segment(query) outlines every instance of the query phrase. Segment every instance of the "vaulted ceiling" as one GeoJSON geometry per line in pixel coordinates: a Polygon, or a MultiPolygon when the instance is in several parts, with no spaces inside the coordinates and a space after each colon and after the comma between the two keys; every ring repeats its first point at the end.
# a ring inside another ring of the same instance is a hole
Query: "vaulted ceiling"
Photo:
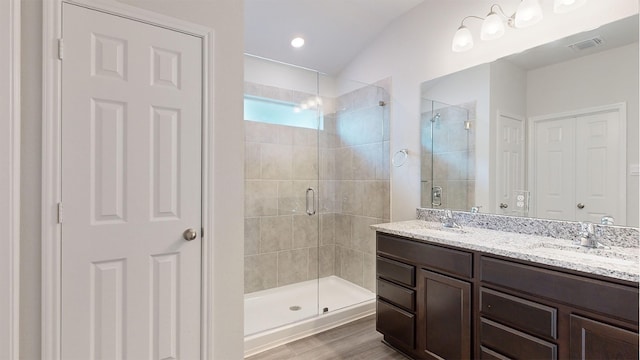
{"type": "Polygon", "coordinates": [[[343,68],[395,19],[424,0],[245,0],[245,52],[254,55],[317,70],[332,75],[339,73],[343,68]],[[297,49],[291,47],[290,42],[296,36],[302,36],[306,41],[304,47],[297,49]]]}

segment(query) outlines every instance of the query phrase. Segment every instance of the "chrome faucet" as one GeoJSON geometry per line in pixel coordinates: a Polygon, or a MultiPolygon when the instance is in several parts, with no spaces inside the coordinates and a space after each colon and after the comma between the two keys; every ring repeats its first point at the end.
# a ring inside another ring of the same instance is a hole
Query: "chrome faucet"
{"type": "Polygon", "coordinates": [[[606,215],[601,218],[601,224],[604,225],[614,225],[614,217],[610,215],[606,215]]]}
{"type": "Polygon", "coordinates": [[[456,228],[460,229],[463,227],[455,221],[452,211],[449,209],[445,209],[444,212],[444,216],[442,226],[446,228],[456,228]]]}
{"type": "Polygon", "coordinates": [[[596,235],[595,230],[594,224],[590,222],[580,222],[580,228],[581,226],[580,235],[580,245],[585,247],[594,248],[598,247],[598,243],[596,235]]]}

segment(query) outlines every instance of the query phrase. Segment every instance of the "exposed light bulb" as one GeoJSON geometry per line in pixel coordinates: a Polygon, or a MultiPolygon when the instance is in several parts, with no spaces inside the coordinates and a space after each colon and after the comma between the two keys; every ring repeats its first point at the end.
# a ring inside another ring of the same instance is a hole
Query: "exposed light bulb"
{"type": "Polygon", "coordinates": [[[557,13],[566,13],[574,10],[580,7],[586,3],[586,0],[554,0],[554,12],[557,13]]]}
{"type": "Polygon", "coordinates": [[[515,26],[518,28],[522,28],[530,26],[535,24],[542,20],[543,16],[542,10],[540,4],[538,0],[523,0],[520,4],[516,12],[515,19],[515,26]]]}
{"type": "Polygon", "coordinates": [[[299,48],[303,46],[305,44],[305,40],[304,39],[300,37],[297,37],[291,40],[291,46],[295,48],[299,48]]]}
{"type": "Polygon", "coordinates": [[[452,44],[452,51],[457,52],[461,52],[466,51],[472,48],[474,44],[473,39],[471,33],[468,28],[463,25],[461,25],[456,32],[453,39],[452,44]]]}
{"type": "Polygon", "coordinates": [[[504,35],[505,31],[505,27],[503,22],[499,15],[494,12],[490,12],[485,19],[482,24],[481,31],[481,36],[480,36],[482,40],[491,40],[499,38],[504,35]]]}

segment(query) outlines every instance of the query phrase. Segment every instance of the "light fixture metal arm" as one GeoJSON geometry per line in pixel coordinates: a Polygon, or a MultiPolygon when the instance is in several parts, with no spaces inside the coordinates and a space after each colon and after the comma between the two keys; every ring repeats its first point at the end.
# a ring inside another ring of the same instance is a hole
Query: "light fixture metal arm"
{"type": "Polygon", "coordinates": [[[469,16],[464,17],[461,22],[460,26],[464,26],[464,21],[469,18],[474,18],[485,21],[484,20],[486,19],[478,16],[473,15],[469,15],[469,16]]]}
{"type": "Polygon", "coordinates": [[[502,7],[498,4],[492,4],[490,8],[490,13],[494,13],[494,7],[497,7],[502,16],[507,19],[507,25],[508,25],[513,28],[515,27],[515,18],[516,12],[515,12],[511,15],[510,16],[505,13],[502,7]]]}

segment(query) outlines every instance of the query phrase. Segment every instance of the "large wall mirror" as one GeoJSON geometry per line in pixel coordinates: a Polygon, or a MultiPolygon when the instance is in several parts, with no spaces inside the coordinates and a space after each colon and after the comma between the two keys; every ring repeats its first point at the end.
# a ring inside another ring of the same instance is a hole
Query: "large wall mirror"
{"type": "Polygon", "coordinates": [[[638,112],[639,87],[638,38],[638,19],[637,15],[516,54],[423,83],[421,89],[421,207],[440,208],[576,221],[608,222],[617,225],[638,226],[639,175],[638,112]]]}

